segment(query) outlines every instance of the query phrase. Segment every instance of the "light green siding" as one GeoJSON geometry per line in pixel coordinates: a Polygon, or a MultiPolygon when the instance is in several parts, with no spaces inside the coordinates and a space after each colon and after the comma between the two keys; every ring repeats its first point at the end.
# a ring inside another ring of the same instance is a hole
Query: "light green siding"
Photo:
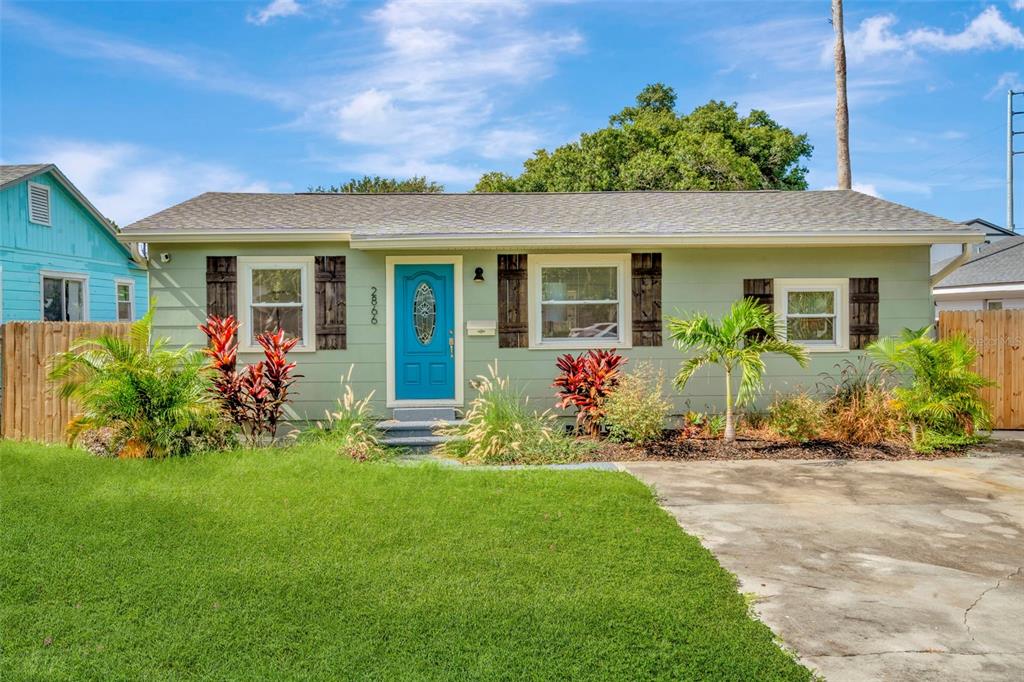
{"type": "MultiPolygon", "coordinates": [[[[151,290],[157,301],[156,334],[201,347],[205,339],[196,327],[205,318],[205,259],[207,255],[343,255],[347,256],[348,350],[293,354],[303,378],[298,384],[295,408],[299,416],[316,419],[339,397],[339,378],[355,363],[353,380],[360,395],[374,389],[377,412],[383,416],[390,413],[385,408],[385,254],[319,244],[261,245],[151,245],[151,290]],[[378,289],[378,325],[370,324],[371,286],[378,289]],[[170,263],[159,263],[162,251],[173,255],[170,263]]],[[[718,315],[742,294],[743,278],[847,277],[879,277],[881,335],[897,334],[904,327],[920,327],[931,322],[932,306],[929,284],[929,250],[928,246],[884,247],[783,248],[700,248],[660,249],[663,255],[663,310],[666,317],[700,309],[718,315]]],[[[496,337],[463,337],[465,348],[464,378],[467,383],[496,359],[502,373],[511,376],[539,409],[553,406],[551,383],[557,350],[498,349],[496,337]]],[[[496,251],[463,251],[464,320],[495,320],[497,302],[496,251]],[[475,267],[484,267],[484,283],[472,282],[475,267]]],[[[815,353],[807,370],[786,357],[767,357],[766,396],[802,387],[812,389],[823,372],[832,372],[835,364],[860,353],[815,353]]],[[[714,368],[702,372],[676,400],[679,409],[718,410],[721,403],[721,372],[714,368]]],[[[632,365],[645,358],[656,362],[672,377],[682,356],[667,340],[662,348],[640,348],[624,351],[632,365]]],[[[246,355],[245,360],[257,360],[257,355],[246,355]]],[[[467,400],[474,394],[466,385],[467,400]]]]}

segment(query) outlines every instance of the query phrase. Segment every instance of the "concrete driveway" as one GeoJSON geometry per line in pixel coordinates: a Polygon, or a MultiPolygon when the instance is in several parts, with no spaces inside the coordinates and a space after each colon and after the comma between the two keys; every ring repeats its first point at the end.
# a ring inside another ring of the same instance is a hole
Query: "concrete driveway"
{"type": "Polygon", "coordinates": [[[873,462],[751,461],[671,463],[651,462],[625,463],[624,468],[654,487],[663,505],[687,531],[696,535],[741,582],[741,592],[756,594],[755,610],[790,649],[829,680],[1024,680],[1024,458],[1017,456],[927,461],[873,462]]]}

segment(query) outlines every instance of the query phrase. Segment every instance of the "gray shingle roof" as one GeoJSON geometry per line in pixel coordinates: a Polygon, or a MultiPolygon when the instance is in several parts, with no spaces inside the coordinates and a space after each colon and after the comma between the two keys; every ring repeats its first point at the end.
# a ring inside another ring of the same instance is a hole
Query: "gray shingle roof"
{"type": "Polygon", "coordinates": [[[852,191],[821,191],[524,193],[512,194],[274,194],[205,193],[127,226],[123,232],[141,238],[153,233],[198,233],[295,229],[349,232],[356,238],[435,236],[626,235],[755,235],[797,233],[964,233],[968,227],[898,204],[852,191]]]}
{"type": "Polygon", "coordinates": [[[48,168],[53,164],[17,164],[15,165],[0,165],[0,187],[5,187],[26,177],[34,175],[43,170],[48,168]]]}
{"type": "Polygon", "coordinates": [[[952,287],[1012,283],[1024,283],[1024,236],[1006,237],[986,247],[967,262],[941,281],[936,290],[952,287]]]}

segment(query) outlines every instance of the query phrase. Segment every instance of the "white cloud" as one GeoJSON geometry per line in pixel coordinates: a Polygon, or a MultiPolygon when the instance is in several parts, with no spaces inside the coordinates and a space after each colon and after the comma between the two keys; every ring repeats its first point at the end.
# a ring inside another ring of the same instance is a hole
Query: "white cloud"
{"type": "MultiPolygon", "coordinates": [[[[941,52],[959,52],[1010,49],[1024,49],[1024,32],[1007,21],[996,7],[990,6],[969,22],[963,30],[957,33],[948,33],[941,29],[929,27],[915,29],[902,33],[895,30],[898,19],[894,14],[876,15],[863,20],[857,28],[846,36],[847,55],[851,63],[864,63],[880,55],[901,56],[914,59],[917,50],[929,50],[941,52]]],[[[830,63],[832,47],[831,39],[822,51],[822,60],[830,63]]]]}
{"type": "Polygon", "coordinates": [[[258,12],[252,13],[247,16],[247,21],[257,25],[265,25],[270,21],[277,18],[292,16],[302,13],[302,8],[296,0],[271,0],[271,2],[258,12]]]}
{"type": "Polygon", "coordinates": [[[584,39],[573,30],[540,30],[528,25],[534,6],[519,0],[475,0],[439,3],[428,0],[391,0],[366,16],[370,26],[376,30],[381,45],[369,63],[360,63],[318,88],[333,95],[311,102],[295,125],[329,133],[342,142],[374,148],[357,158],[374,164],[363,171],[376,174],[404,166],[404,159],[419,159],[419,169],[432,165],[450,177],[469,177],[469,168],[458,170],[447,163],[451,155],[462,152],[490,158],[519,157],[524,149],[532,150],[541,136],[522,121],[511,131],[498,120],[502,102],[512,88],[523,87],[551,75],[558,56],[580,49],[584,39]]]}
{"type": "Polygon", "coordinates": [[[67,139],[43,139],[24,146],[21,158],[28,162],[54,162],[98,209],[122,226],[205,191],[264,192],[282,188],[254,179],[227,165],[190,159],[123,142],[104,143],[67,139]]]}
{"type": "Polygon", "coordinates": [[[1018,10],[1024,10],[1024,0],[1011,0],[1010,4],[1013,9],[1018,10]]]}
{"type": "Polygon", "coordinates": [[[1016,91],[1024,89],[1024,81],[1018,72],[1004,72],[999,77],[996,82],[986,95],[986,99],[998,95],[1005,95],[1007,90],[1014,90],[1016,91]]]}

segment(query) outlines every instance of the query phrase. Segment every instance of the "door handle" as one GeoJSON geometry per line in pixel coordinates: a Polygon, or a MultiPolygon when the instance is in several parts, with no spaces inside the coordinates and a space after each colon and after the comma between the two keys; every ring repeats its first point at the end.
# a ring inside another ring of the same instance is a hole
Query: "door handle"
{"type": "Polygon", "coordinates": [[[449,339],[448,343],[450,352],[450,357],[454,359],[454,343],[455,345],[454,336],[454,332],[450,330],[449,335],[449,339]]]}

